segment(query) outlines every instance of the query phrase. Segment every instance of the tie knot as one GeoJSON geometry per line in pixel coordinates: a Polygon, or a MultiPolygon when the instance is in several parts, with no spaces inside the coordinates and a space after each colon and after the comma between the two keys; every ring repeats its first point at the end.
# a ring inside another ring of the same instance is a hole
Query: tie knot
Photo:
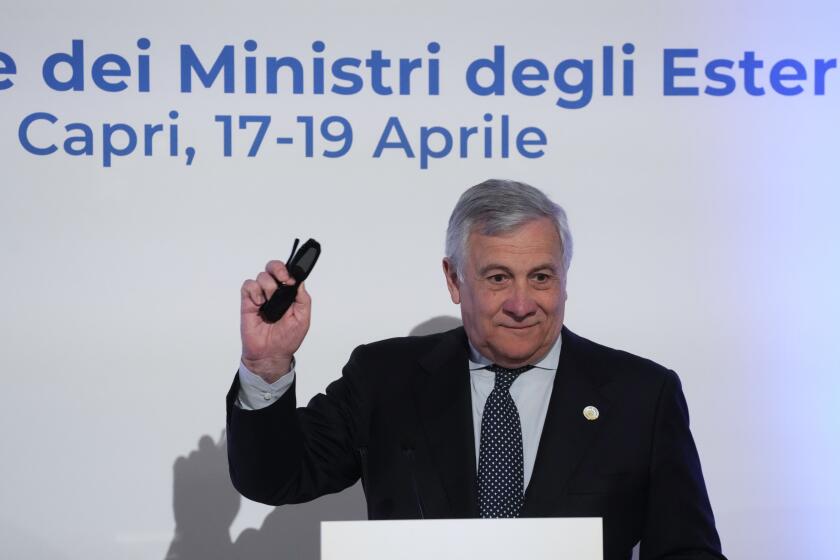
{"type": "Polygon", "coordinates": [[[493,364],[485,368],[495,373],[495,389],[508,390],[517,377],[522,373],[534,368],[534,365],[528,365],[512,369],[503,367],[496,364],[493,364]]]}

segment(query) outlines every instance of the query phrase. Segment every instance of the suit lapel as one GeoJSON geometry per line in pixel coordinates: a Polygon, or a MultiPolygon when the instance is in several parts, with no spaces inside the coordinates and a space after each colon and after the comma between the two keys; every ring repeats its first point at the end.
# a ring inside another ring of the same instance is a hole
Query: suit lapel
{"type": "Polygon", "coordinates": [[[431,458],[443,483],[449,503],[449,511],[429,512],[436,517],[477,517],[477,500],[475,454],[470,381],[468,365],[468,345],[463,329],[459,328],[444,337],[436,348],[420,361],[426,375],[416,379],[415,390],[422,428],[426,435],[432,454],[431,458]]]}
{"type": "Polygon", "coordinates": [[[595,380],[587,373],[585,365],[580,359],[581,339],[564,327],[561,334],[562,342],[560,359],[538,448],[533,472],[525,496],[525,500],[521,514],[524,517],[545,515],[556,509],[559,496],[564,490],[575,469],[591,443],[597,438],[602,422],[586,419],[583,414],[584,407],[595,406],[601,415],[607,411],[610,403],[599,389],[595,380]]]}

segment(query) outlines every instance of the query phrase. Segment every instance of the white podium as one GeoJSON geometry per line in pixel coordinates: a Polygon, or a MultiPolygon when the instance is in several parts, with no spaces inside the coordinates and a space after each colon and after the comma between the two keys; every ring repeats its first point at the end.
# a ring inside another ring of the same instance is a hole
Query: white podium
{"type": "Polygon", "coordinates": [[[463,519],[441,520],[372,521],[321,522],[321,560],[468,560],[472,559],[493,560],[603,560],[601,518],[531,518],[527,519],[463,519]]]}

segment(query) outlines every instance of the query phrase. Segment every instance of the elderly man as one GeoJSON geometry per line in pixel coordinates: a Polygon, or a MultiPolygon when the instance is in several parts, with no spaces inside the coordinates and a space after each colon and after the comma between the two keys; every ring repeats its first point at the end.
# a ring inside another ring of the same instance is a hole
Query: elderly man
{"type": "Polygon", "coordinates": [[[293,282],[282,263],[272,260],[256,278],[243,283],[241,312],[242,364],[227,399],[231,480],[244,496],[269,504],[297,503],[342,490],[362,478],[370,519],[579,516],[603,517],[605,559],[628,559],[635,544],[641,540],[641,558],[723,559],[694,441],[689,430],[687,409],[677,374],[650,361],[588,341],[563,327],[567,276],[573,245],[564,211],[540,191],[523,183],[491,180],[466,190],[449,219],[443,270],[453,303],[460,304],[463,327],[437,335],[391,339],[357,347],[337,380],[304,408],[296,408],[294,355],[309,328],[310,297],[302,285],[291,309],[275,325],[263,322],[257,311],[281,282],[293,282]]]}

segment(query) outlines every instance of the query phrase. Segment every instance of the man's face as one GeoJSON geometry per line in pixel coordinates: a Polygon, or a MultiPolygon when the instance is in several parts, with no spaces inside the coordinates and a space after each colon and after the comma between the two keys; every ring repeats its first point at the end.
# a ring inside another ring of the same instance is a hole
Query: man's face
{"type": "Polygon", "coordinates": [[[502,235],[489,236],[474,232],[469,236],[462,266],[463,278],[458,277],[454,264],[445,259],[443,264],[448,286],[453,302],[460,305],[464,327],[471,342],[481,354],[499,365],[512,368],[539,361],[546,355],[559,335],[563,322],[566,297],[566,277],[562,262],[561,242],[554,223],[549,218],[538,218],[502,235]]]}

